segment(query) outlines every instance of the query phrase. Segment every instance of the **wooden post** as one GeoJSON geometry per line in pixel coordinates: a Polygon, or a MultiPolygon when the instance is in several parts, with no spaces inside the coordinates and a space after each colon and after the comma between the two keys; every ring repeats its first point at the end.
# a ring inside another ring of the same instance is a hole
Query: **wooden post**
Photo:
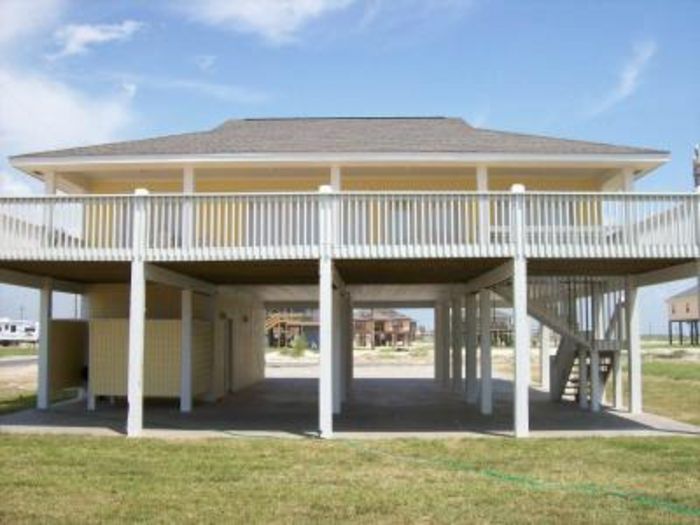
{"type": "Polygon", "coordinates": [[[541,323],[540,330],[540,350],[539,355],[540,381],[540,385],[543,390],[548,391],[550,390],[550,346],[551,330],[545,325],[541,323]]]}

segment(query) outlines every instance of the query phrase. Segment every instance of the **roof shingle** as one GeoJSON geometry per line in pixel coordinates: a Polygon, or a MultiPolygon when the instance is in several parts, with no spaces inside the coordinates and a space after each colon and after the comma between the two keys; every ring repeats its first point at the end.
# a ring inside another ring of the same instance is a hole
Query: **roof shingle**
{"type": "Polygon", "coordinates": [[[471,126],[459,118],[432,117],[398,118],[358,118],[293,118],[271,119],[235,119],[226,121],[212,130],[128,141],[19,155],[11,158],[55,158],[107,156],[243,154],[284,153],[499,153],[524,154],[664,154],[668,152],[658,150],[548,137],[477,128],[471,126]]]}

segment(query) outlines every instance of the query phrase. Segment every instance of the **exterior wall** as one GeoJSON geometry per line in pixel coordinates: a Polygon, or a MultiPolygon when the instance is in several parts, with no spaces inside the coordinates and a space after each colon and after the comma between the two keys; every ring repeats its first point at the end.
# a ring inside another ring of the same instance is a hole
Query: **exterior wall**
{"type": "Polygon", "coordinates": [[[265,310],[263,304],[247,296],[221,293],[217,296],[216,311],[216,340],[214,360],[214,368],[215,374],[212,385],[212,397],[217,398],[229,391],[237,391],[252,385],[264,379],[265,367],[265,310]],[[229,338],[228,331],[229,325],[232,329],[230,349],[228,342],[229,338]]]}
{"type": "MultiPolygon", "coordinates": [[[[127,392],[128,332],[128,319],[94,319],[89,321],[89,376],[91,391],[96,395],[106,395],[125,396],[127,392]]],[[[146,327],[144,365],[144,396],[165,397],[177,398],[180,394],[180,346],[181,322],[177,320],[146,320],[146,327]]],[[[193,371],[193,395],[198,396],[208,392],[211,382],[213,352],[211,323],[204,321],[195,321],[193,331],[192,361],[193,371]]]]}
{"type": "Polygon", "coordinates": [[[697,294],[693,294],[687,296],[671,299],[667,304],[669,319],[673,321],[690,320],[695,320],[700,319],[700,313],[698,307],[698,298],[697,294]]]}
{"type": "MultiPolygon", "coordinates": [[[[348,191],[476,191],[476,168],[472,166],[398,166],[354,167],[342,167],[341,189],[348,191]]],[[[195,168],[195,191],[210,193],[243,192],[316,192],[321,185],[330,184],[330,168],[312,165],[304,167],[281,167],[195,168]]],[[[527,189],[535,191],[601,191],[619,170],[599,168],[541,168],[529,167],[488,167],[489,190],[508,191],[514,183],[524,184],[527,189]]],[[[178,193],[182,191],[182,171],[169,168],[166,173],[142,172],[136,177],[125,174],[107,175],[103,173],[97,178],[82,176],[77,180],[88,193],[105,194],[131,194],[138,188],[145,188],[154,193],[178,193]]]]}
{"type": "MultiPolygon", "coordinates": [[[[90,286],[87,293],[89,300],[89,319],[112,318],[128,318],[129,308],[129,286],[125,284],[95,284],[90,286]]],[[[181,319],[181,289],[150,283],[147,285],[146,302],[146,310],[149,319],[181,319]]],[[[208,319],[208,298],[199,294],[194,294],[193,314],[195,319],[208,319]]]]}
{"type": "Polygon", "coordinates": [[[51,320],[51,342],[49,351],[50,372],[49,383],[52,393],[65,388],[82,386],[83,382],[82,370],[86,363],[88,344],[88,325],[86,321],[64,320],[51,320]]]}

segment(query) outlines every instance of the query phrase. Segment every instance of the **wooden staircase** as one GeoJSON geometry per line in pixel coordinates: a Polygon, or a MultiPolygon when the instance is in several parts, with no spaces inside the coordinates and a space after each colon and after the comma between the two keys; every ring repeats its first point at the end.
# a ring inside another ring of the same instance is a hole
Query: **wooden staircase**
{"type": "MultiPolygon", "coordinates": [[[[579,354],[573,361],[566,381],[564,383],[559,399],[565,399],[572,400],[579,402],[581,394],[580,372],[581,368],[581,359],[579,354]]],[[[598,373],[600,378],[601,392],[603,392],[608,381],[612,374],[614,363],[614,351],[606,350],[608,351],[599,351],[599,366],[598,373]]],[[[587,351],[585,355],[586,376],[589,382],[592,374],[590,357],[587,351]]],[[[590,392],[590,382],[587,391],[590,392]]]]}

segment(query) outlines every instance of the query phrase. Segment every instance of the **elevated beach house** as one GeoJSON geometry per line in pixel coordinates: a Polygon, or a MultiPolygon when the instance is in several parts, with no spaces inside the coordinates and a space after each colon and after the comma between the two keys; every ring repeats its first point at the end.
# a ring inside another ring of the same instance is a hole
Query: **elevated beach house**
{"type": "Polygon", "coordinates": [[[575,368],[578,402],[589,410],[601,410],[605,381],[612,381],[611,405],[641,412],[642,396],[637,290],[641,286],[698,275],[700,220],[698,194],[635,194],[634,183],[668,161],[665,151],[478,129],[457,118],[293,118],[229,120],[208,131],[14,156],[11,165],[44,183],[45,196],[0,197],[0,275],[2,281],[41,289],[38,408],[49,408],[52,392],[78,382],[87,366],[87,411],[104,395],[128,398],[127,433],[135,436],[142,432],[144,397],[175,398],[184,412],[192,410],[193,399],[213,401],[264,379],[264,308],[304,305],[319,306],[320,362],[318,382],[318,430],[323,438],[333,435],[334,416],[345,408],[352,390],[352,308],[434,306],[436,326],[435,381],[489,415],[493,409],[492,363],[489,333],[494,304],[511,307],[514,327],[513,431],[517,437],[529,434],[530,317],[559,334],[557,353],[542,363],[553,400],[560,399],[575,368]],[[73,324],[52,321],[52,293],[55,289],[84,296],[84,320],[73,324]],[[627,360],[628,400],[623,399],[623,358],[627,360]]]}

